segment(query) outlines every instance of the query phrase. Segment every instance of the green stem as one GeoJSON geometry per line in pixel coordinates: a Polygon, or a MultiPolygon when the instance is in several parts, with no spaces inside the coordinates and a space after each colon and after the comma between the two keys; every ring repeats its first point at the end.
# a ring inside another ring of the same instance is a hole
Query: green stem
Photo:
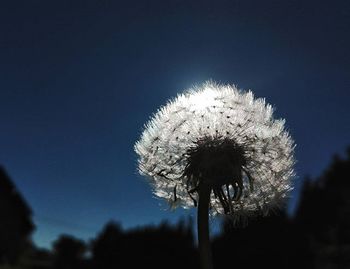
{"type": "Polygon", "coordinates": [[[201,184],[199,191],[199,197],[198,206],[197,219],[198,239],[200,259],[201,269],[213,269],[211,252],[209,236],[209,222],[208,218],[209,212],[209,206],[211,190],[210,186],[206,184],[201,184]]]}

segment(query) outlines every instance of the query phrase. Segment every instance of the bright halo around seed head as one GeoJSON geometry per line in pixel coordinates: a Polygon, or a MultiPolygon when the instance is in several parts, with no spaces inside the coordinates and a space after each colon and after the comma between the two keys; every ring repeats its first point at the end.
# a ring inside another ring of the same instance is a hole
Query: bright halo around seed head
{"type": "Polygon", "coordinates": [[[135,150],[139,157],[138,162],[139,172],[149,178],[155,195],[168,201],[172,207],[181,206],[185,208],[197,206],[199,189],[202,184],[209,184],[212,190],[210,201],[211,213],[231,215],[236,219],[260,213],[265,214],[271,210],[284,204],[285,199],[292,188],[292,179],[294,175],[294,142],[284,127],[285,121],[280,119],[273,119],[273,108],[261,98],[254,98],[253,92],[238,90],[235,86],[227,85],[221,85],[210,81],[194,87],[179,95],[157,111],[146,125],[140,139],[135,143],[135,150]]]}

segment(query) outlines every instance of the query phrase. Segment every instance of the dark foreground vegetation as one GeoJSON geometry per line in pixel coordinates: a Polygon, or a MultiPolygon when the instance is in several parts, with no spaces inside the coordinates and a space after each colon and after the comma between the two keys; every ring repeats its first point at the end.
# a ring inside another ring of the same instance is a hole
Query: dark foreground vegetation
{"type": "MultiPolygon", "coordinates": [[[[336,157],[321,177],[314,179],[306,178],[297,211],[292,218],[281,212],[265,217],[258,217],[243,228],[232,228],[230,222],[224,222],[221,234],[213,239],[212,243],[215,268],[350,268],[350,150],[348,150],[346,159],[336,157]]],[[[69,235],[62,235],[55,241],[52,251],[38,249],[29,239],[34,227],[31,221],[31,211],[13,185],[3,170],[0,170],[0,268],[57,269],[74,269],[145,268],[183,268],[198,269],[198,256],[193,233],[191,220],[181,221],[174,226],[163,224],[124,231],[117,223],[109,222],[92,242],[86,243],[69,235]]]]}

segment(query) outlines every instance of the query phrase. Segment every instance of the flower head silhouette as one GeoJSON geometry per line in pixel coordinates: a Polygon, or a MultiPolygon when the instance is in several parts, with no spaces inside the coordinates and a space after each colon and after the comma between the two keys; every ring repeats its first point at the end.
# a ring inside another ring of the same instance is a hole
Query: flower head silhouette
{"type": "Polygon", "coordinates": [[[266,213],[272,208],[279,206],[292,188],[291,181],[293,174],[294,159],[293,157],[294,143],[284,126],[284,120],[274,120],[273,115],[273,108],[261,98],[255,99],[251,91],[246,92],[239,90],[234,86],[217,84],[209,80],[200,86],[196,86],[172,100],[158,110],[146,125],[140,140],[135,144],[135,150],[139,156],[138,165],[140,173],[148,177],[152,185],[156,196],[166,199],[173,207],[180,206],[187,208],[201,203],[201,197],[208,196],[202,203],[207,203],[212,214],[224,214],[231,215],[236,220],[259,212],[266,213]]]}

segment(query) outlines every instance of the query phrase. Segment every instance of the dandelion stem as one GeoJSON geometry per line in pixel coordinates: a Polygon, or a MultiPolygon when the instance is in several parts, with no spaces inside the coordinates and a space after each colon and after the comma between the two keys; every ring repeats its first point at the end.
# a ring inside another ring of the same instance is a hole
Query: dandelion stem
{"type": "Polygon", "coordinates": [[[208,218],[209,210],[209,203],[210,199],[211,189],[210,185],[206,184],[201,184],[199,191],[199,199],[198,204],[197,221],[198,239],[200,259],[201,269],[213,269],[212,261],[212,257],[209,238],[209,222],[208,218]]]}

